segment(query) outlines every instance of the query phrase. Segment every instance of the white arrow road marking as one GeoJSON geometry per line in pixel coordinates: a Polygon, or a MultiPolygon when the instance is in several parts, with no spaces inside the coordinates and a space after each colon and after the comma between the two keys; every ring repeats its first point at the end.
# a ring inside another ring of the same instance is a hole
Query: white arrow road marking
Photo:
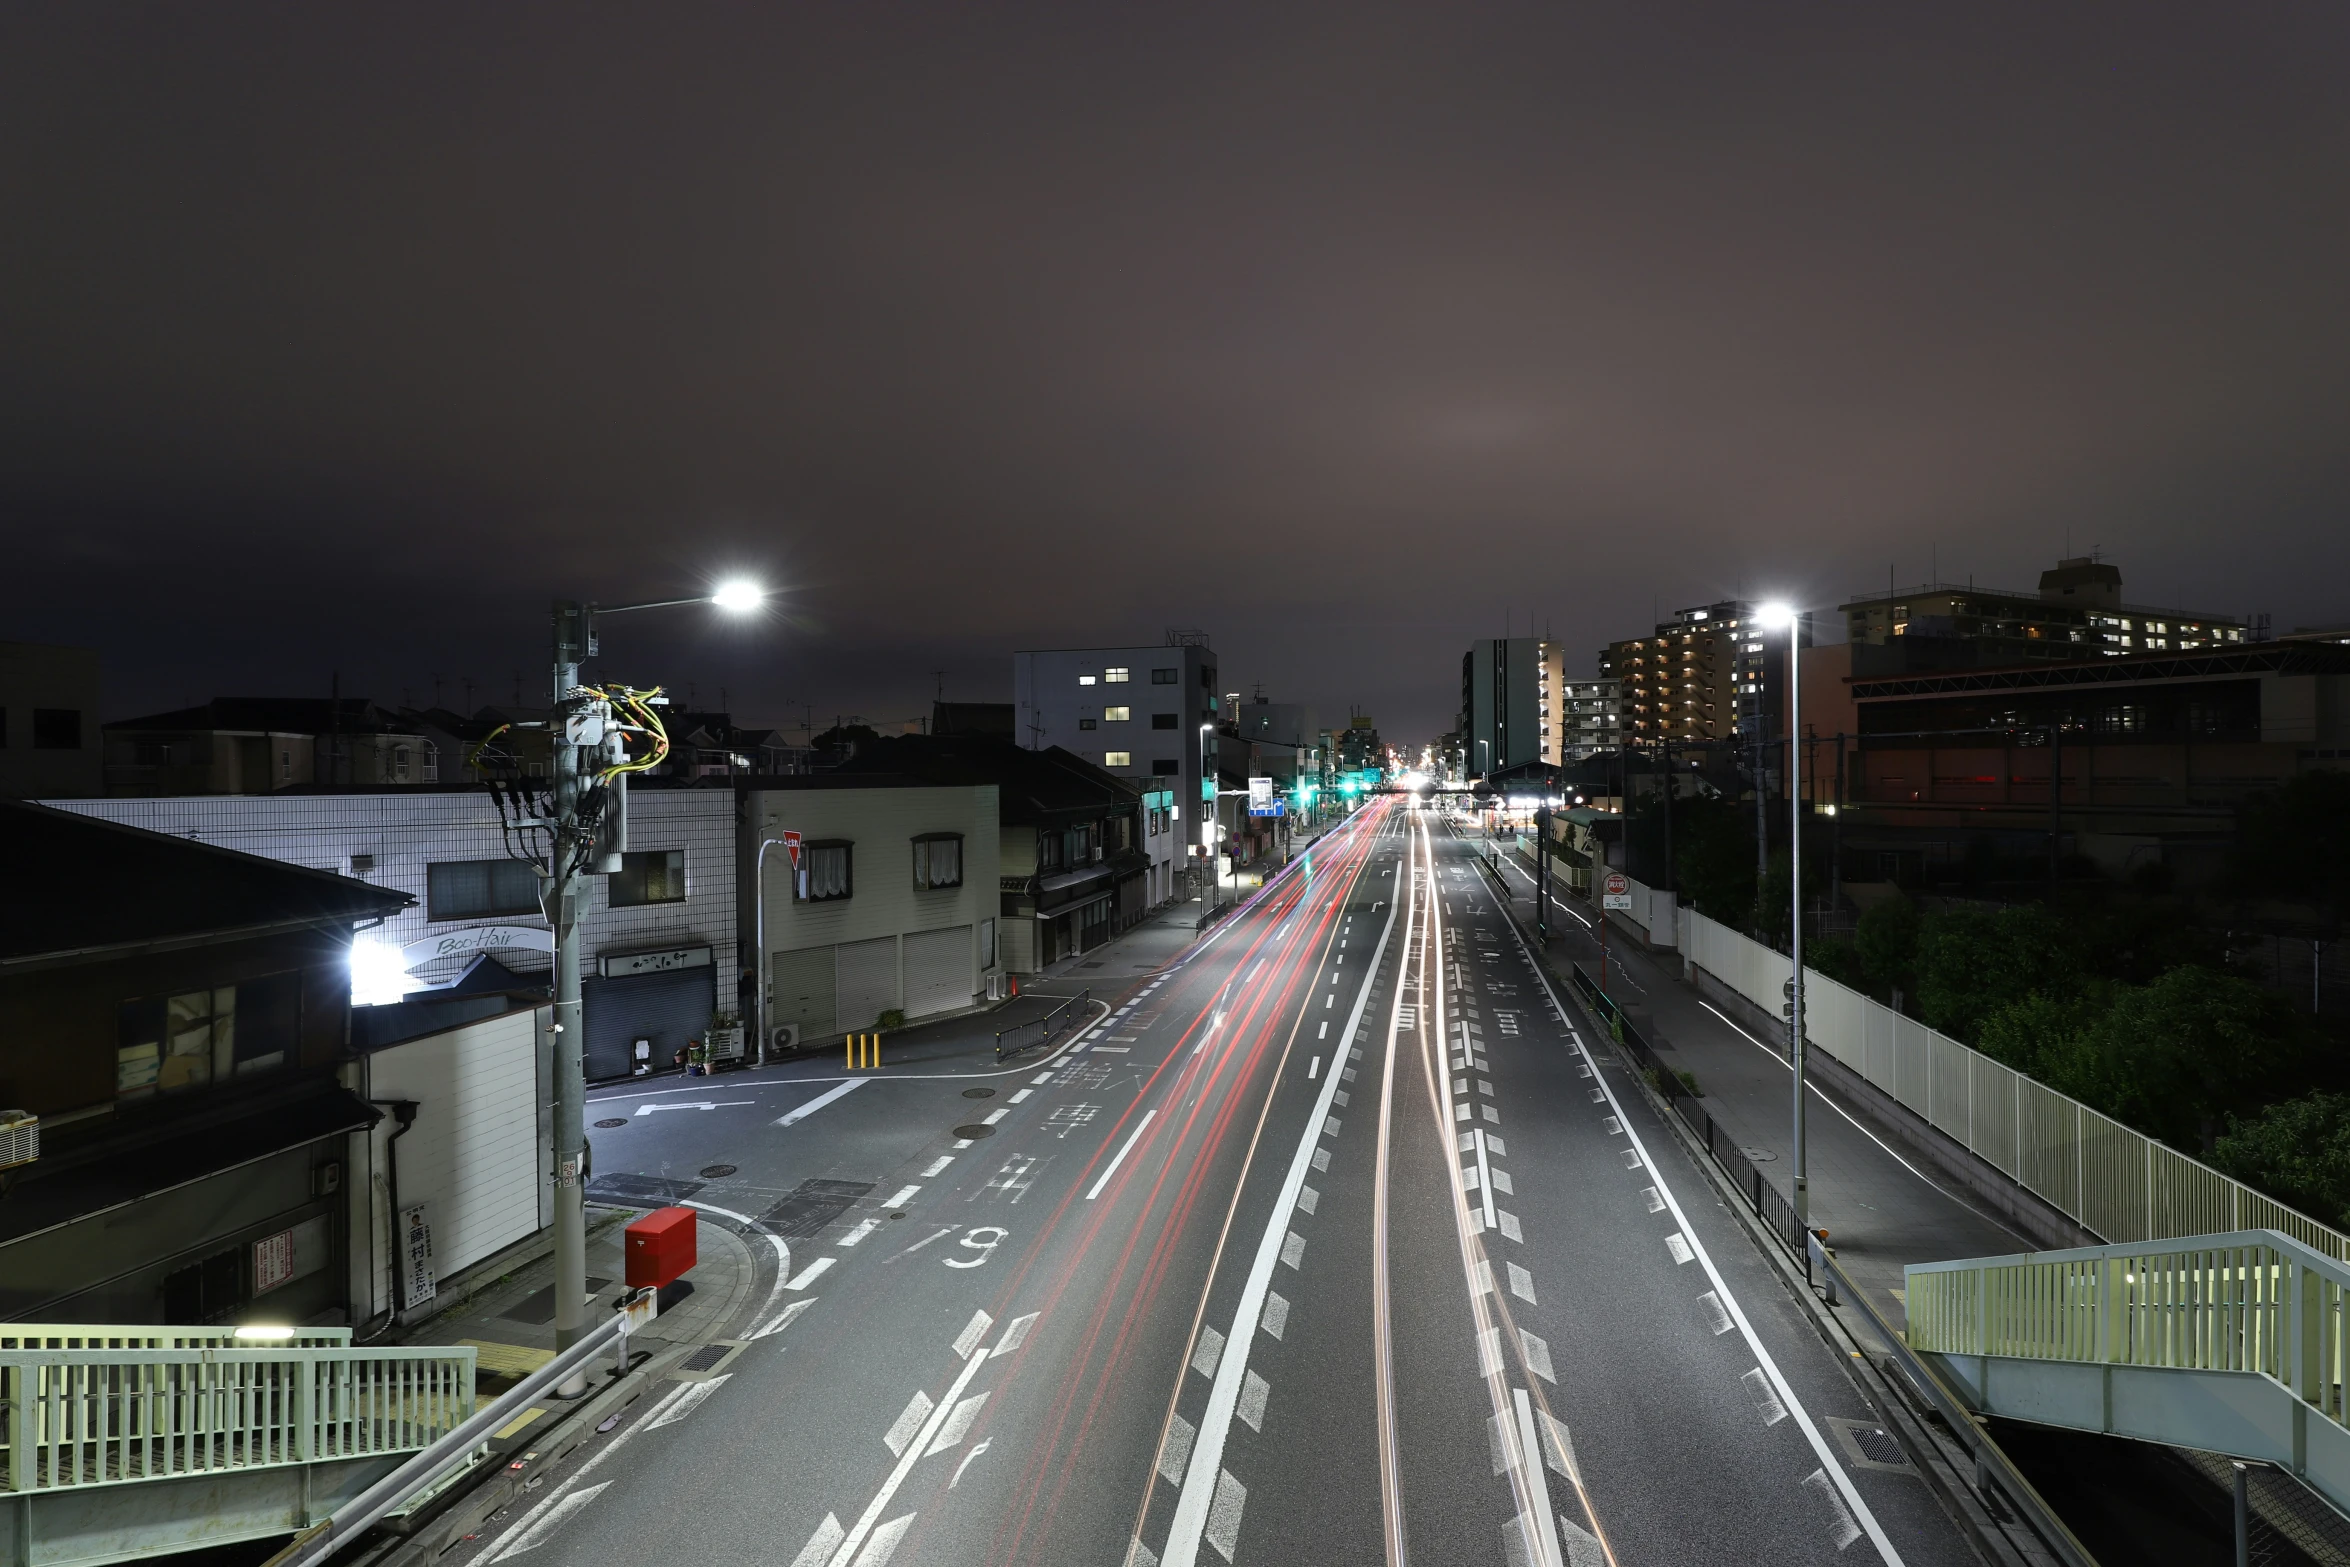
{"type": "Polygon", "coordinates": [[[555,1507],[500,1553],[500,1559],[532,1550],[544,1543],[561,1524],[587,1505],[613,1482],[604,1482],[567,1494],[555,1507]]]}
{"type": "Polygon", "coordinates": [[[851,1567],[852,1560],[861,1562],[863,1558],[855,1554],[873,1532],[877,1521],[965,1392],[971,1379],[988,1357],[974,1351],[946,1393],[916,1433],[875,1497],[830,1559],[829,1567],[851,1567]]]}
{"type": "Polygon", "coordinates": [[[841,1082],[826,1092],[792,1110],[776,1120],[774,1124],[779,1127],[788,1127],[808,1117],[861,1086],[870,1079],[857,1078],[841,1082]]]}
{"type": "MultiPolygon", "coordinates": [[[[617,1433],[612,1440],[551,1491],[547,1497],[519,1519],[499,1540],[493,1542],[483,1558],[485,1563],[498,1561],[507,1555],[531,1548],[546,1536],[542,1533],[533,1538],[534,1529],[574,1493],[580,1482],[648,1426],[642,1420],[617,1433]]],[[[656,1418],[695,1384],[677,1384],[648,1411],[647,1419],[656,1418]]],[[[601,1482],[589,1492],[590,1496],[604,1488],[601,1482]]],[[[565,1510],[565,1517],[578,1508],[565,1510]]]]}
{"type": "Polygon", "coordinates": [[[715,1102],[704,1101],[670,1104],[644,1104],[637,1109],[635,1116],[640,1117],[663,1111],[693,1110],[706,1111],[722,1107],[733,1107],[753,1105],[757,1101],[733,1101],[715,1102]]]}
{"type": "Polygon", "coordinates": [[[655,1429],[679,1422],[686,1417],[730,1378],[733,1373],[725,1373],[700,1383],[687,1384],[687,1391],[647,1422],[647,1429],[655,1429]]]}

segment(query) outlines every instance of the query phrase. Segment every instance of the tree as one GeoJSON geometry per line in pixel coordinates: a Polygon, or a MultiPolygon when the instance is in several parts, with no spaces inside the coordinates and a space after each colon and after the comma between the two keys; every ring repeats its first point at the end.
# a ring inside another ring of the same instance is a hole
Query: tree
{"type": "Polygon", "coordinates": [[[1717,795],[1676,801],[1674,821],[1676,887],[1704,916],[1735,928],[1741,926],[1754,907],[1756,888],[1753,841],[1746,809],[1717,795]]]}
{"type": "Polygon", "coordinates": [[[1917,988],[1920,1016],[1934,1028],[1971,1044],[1977,1041],[1985,1017],[2036,990],[2057,993],[2077,980],[2080,966],[2065,926],[2036,903],[1989,911],[1965,909],[1930,916],[1921,922],[1918,941],[1917,988]]]}
{"type": "Polygon", "coordinates": [[[2110,999],[2097,986],[2062,997],[2038,990],[2007,1001],[1984,1017],[1976,1046],[1997,1061],[2050,1086],[2058,1086],[2057,1079],[2072,1072],[2084,1038],[2095,1025],[2098,1007],[2110,999]]]}
{"type": "Polygon", "coordinates": [[[2221,1170],[2328,1223],[2350,1226],[2350,1095],[2315,1092],[2271,1105],[2249,1119],[2230,1118],[2228,1132],[2216,1141],[2213,1160],[2221,1170]]]}
{"type": "Polygon", "coordinates": [[[1897,893],[1865,911],[1857,925],[1855,941],[1863,974],[1870,986],[1889,998],[1891,991],[1898,988],[1913,994],[1921,916],[1915,904],[1905,895],[1897,893]]]}
{"type": "Polygon", "coordinates": [[[1791,903],[1793,893],[1790,855],[1781,850],[1771,855],[1768,871],[1759,884],[1750,918],[1750,928],[1766,943],[1783,950],[1789,947],[1791,903]]]}

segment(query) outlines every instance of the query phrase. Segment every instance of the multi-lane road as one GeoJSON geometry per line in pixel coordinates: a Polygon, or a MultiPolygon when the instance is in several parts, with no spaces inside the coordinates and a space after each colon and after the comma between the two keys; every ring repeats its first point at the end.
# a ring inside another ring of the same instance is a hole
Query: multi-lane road
{"type": "Polygon", "coordinates": [[[690,1091],[708,1110],[638,1114],[678,1088],[599,1096],[598,1166],[661,1178],[732,1165],[693,1198],[744,1232],[767,1270],[713,1375],[666,1384],[452,1559],[860,1567],[921,1563],[1443,1563],[1964,1562],[1970,1555],[1918,1479],[1851,1461],[1868,1406],[1779,1279],[1612,1058],[1549,988],[1440,816],[1393,801],[1360,813],[1177,962],[1133,980],[1075,1045],[1004,1070],[986,1058],[847,1075],[815,1069],[736,1075],[690,1091]]]}

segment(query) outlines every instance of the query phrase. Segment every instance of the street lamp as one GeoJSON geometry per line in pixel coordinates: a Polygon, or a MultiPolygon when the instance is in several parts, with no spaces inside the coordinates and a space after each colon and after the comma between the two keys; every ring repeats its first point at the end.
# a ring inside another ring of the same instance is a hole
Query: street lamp
{"type": "MultiPolygon", "coordinates": [[[[1791,977],[1787,987],[1789,1043],[1793,1085],[1793,1161],[1792,1208],[1798,1229],[1808,1233],[1808,1182],[1805,1125],[1805,1059],[1803,933],[1801,867],[1803,799],[1795,765],[1795,737],[1800,731],[1800,692],[1799,669],[1800,617],[1791,605],[1770,602],[1759,608],[1756,618],[1764,629],[1787,631],[1787,682],[1789,693],[1789,798],[1791,830],[1791,977]]],[[[1762,739],[1762,715],[1758,714],[1758,755],[1762,739]]]]}
{"type": "MultiPolygon", "coordinates": [[[[603,705],[579,690],[581,663],[600,652],[595,625],[601,615],[706,603],[731,613],[746,613],[764,602],[765,592],[753,583],[733,579],[703,596],[608,606],[581,601],[557,601],[553,610],[553,705],[550,722],[555,807],[544,899],[555,936],[553,1064],[556,1094],[552,1129],[556,1187],[554,1213],[556,1265],[555,1327],[558,1352],[586,1334],[584,1070],[578,906],[589,855],[601,825],[600,802],[593,821],[584,813],[583,754],[605,752],[603,705]]],[[[557,1389],[560,1396],[575,1397],[586,1389],[586,1372],[582,1369],[557,1389]]]]}

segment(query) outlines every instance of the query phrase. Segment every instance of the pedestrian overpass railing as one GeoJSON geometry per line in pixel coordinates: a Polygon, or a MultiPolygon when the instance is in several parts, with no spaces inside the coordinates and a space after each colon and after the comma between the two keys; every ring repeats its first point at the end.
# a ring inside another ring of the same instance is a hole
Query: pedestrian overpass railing
{"type": "Polygon", "coordinates": [[[2178,1239],[1913,1265],[1906,1269],[1907,1338],[1911,1349],[1938,1365],[1976,1412],[2213,1451],[2287,1467],[2339,1509],[2350,1511],[2350,1410],[2344,1396],[2346,1328],[2350,1328],[2350,1266],[2291,1236],[2273,1230],[2245,1230],[2178,1239]]]}
{"type": "Polygon", "coordinates": [[[469,1347],[358,1347],[347,1329],[188,1329],[96,1325],[0,1324],[0,1514],[22,1514],[0,1565],[107,1561],[162,1548],[181,1549],[292,1532],[310,1522],[306,1507],[376,1475],[455,1430],[475,1409],[475,1351],[469,1347]],[[192,1526],[190,1502],[206,1516],[192,1526]]]}

